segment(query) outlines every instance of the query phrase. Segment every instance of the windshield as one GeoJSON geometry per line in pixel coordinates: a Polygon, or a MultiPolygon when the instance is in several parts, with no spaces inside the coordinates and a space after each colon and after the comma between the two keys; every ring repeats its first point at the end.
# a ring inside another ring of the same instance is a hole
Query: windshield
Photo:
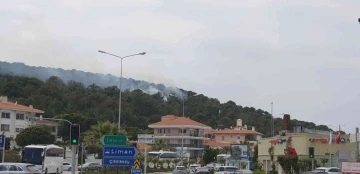
{"type": "Polygon", "coordinates": [[[177,167],[177,170],[185,170],[185,167],[177,167]]]}
{"type": "Polygon", "coordinates": [[[148,157],[153,158],[158,158],[158,154],[152,153],[148,153],[148,157]]]}
{"type": "Polygon", "coordinates": [[[27,165],[26,168],[30,171],[37,172],[38,171],[36,166],[34,165],[27,165]]]}
{"type": "Polygon", "coordinates": [[[43,149],[41,148],[24,148],[22,156],[22,162],[25,163],[33,164],[38,165],[42,165],[42,156],[41,154],[43,153],[43,149]]]}
{"type": "Polygon", "coordinates": [[[225,171],[230,171],[230,172],[239,170],[235,167],[227,167],[226,166],[225,171]]]}
{"type": "Polygon", "coordinates": [[[314,172],[325,172],[325,169],[315,169],[314,172]]]}

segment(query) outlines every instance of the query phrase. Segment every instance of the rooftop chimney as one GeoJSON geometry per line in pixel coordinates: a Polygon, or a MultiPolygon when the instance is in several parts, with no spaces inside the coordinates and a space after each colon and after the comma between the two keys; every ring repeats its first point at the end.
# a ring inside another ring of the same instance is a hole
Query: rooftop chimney
{"type": "Polygon", "coordinates": [[[33,105],[29,105],[29,108],[33,108],[33,105]]]}
{"type": "Polygon", "coordinates": [[[8,99],[7,96],[0,96],[0,102],[5,103],[7,103],[8,99]]]}
{"type": "Polygon", "coordinates": [[[255,127],[253,125],[252,127],[252,131],[255,131],[255,127]]]}
{"type": "Polygon", "coordinates": [[[283,119],[283,130],[291,130],[291,124],[290,115],[288,114],[284,114],[283,119]]]}
{"type": "Polygon", "coordinates": [[[44,119],[43,118],[41,114],[40,116],[40,120],[44,119]]]}

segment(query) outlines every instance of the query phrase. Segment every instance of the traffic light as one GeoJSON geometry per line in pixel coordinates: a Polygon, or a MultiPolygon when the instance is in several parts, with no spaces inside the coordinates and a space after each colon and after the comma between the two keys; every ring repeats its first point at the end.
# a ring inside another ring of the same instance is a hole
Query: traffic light
{"type": "Polygon", "coordinates": [[[10,142],[10,138],[5,138],[5,150],[9,150],[11,146],[10,142]]]}
{"type": "Polygon", "coordinates": [[[309,147],[309,158],[314,158],[314,147],[309,147]]]}
{"type": "Polygon", "coordinates": [[[80,130],[80,125],[76,124],[72,124],[70,130],[70,144],[73,145],[77,145],[79,144],[80,130]]]}

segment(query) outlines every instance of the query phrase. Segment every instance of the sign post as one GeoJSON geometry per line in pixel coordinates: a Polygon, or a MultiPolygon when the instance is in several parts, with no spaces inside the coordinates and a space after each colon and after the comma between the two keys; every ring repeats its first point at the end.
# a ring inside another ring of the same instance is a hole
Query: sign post
{"type": "MultiPolygon", "coordinates": [[[[147,172],[147,144],[153,144],[154,142],[154,135],[152,134],[138,134],[138,143],[142,143],[142,141],[145,145],[145,150],[144,165],[144,174],[148,173],[147,172]]],[[[135,174],[137,174],[136,172],[135,174]]]]}
{"type": "Polygon", "coordinates": [[[104,145],[103,148],[103,157],[102,162],[103,166],[132,166],[136,163],[135,159],[139,152],[137,148],[132,146],[127,146],[127,136],[121,135],[104,135],[100,140],[100,142],[104,145]]]}
{"type": "Polygon", "coordinates": [[[5,135],[1,135],[0,138],[0,148],[2,151],[2,163],[6,162],[4,161],[5,157],[5,147],[7,142],[6,141],[6,136],[5,135]]]}

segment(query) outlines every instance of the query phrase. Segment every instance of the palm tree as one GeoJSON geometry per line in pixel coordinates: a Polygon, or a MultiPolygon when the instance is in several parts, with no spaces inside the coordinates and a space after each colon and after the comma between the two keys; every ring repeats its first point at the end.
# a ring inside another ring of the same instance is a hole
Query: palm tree
{"type": "Polygon", "coordinates": [[[228,146],[223,146],[225,147],[221,148],[220,153],[225,154],[229,154],[230,152],[230,147],[228,146]]]}
{"type": "Polygon", "coordinates": [[[85,132],[84,135],[84,142],[87,148],[89,147],[90,148],[91,146],[91,152],[89,148],[89,153],[91,153],[92,151],[92,153],[100,155],[102,147],[102,145],[100,141],[101,137],[105,135],[127,135],[126,131],[124,130],[120,130],[117,126],[117,125],[110,122],[99,122],[95,125],[92,125],[89,131],[85,132]]]}
{"type": "Polygon", "coordinates": [[[156,139],[154,143],[151,147],[151,151],[167,150],[172,150],[172,148],[168,145],[164,139],[156,139]]]}

